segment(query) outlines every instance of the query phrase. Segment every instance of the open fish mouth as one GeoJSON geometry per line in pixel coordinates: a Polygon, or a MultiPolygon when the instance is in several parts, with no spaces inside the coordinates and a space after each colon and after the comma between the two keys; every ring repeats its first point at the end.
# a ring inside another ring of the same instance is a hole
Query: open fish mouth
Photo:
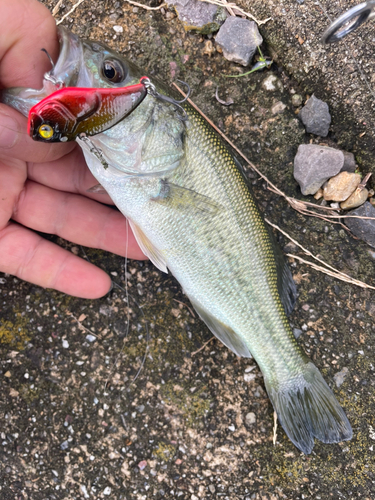
{"type": "Polygon", "coordinates": [[[78,36],[68,31],[62,27],[58,27],[58,38],[60,46],[60,51],[58,59],[56,63],[53,67],[50,72],[45,75],[46,79],[56,80],[62,86],[77,86],[80,73],[80,68],[84,65],[83,56],[83,48],[82,43],[78,36]]]}

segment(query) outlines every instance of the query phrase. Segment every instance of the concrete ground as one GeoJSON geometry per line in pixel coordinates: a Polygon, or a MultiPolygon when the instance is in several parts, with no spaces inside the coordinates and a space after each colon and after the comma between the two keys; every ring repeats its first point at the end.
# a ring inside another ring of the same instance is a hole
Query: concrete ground
{"type": "MultiPolygon", "coordinates": [[[[300,296],[290,319],[293,328],[301,331],[299,342],[323,373],[347,413],[355,434],[350,442],[328,445],[317,442],[311,456],[301,455],[278,427],[276,446],[273,442],[273,411],[264,388],[262,376],[254,361],[238,358],[213,337],[194,312],[175,279],[158,271],[148,262],[129,262],[127,272],[122,258],[49,237],[108,271],[116,284],[123,288],[126,273],[130,300],[119,286],[99,301],[82,300],[45,290],[2,274],[0,280],[0,352],[1,374],[0,405],[0,497],[5,500],[102,499],[268,499],[373,499],[375,494],[375,431],[374,292],[334,279],[292,259],[291,266],[300,296]]],[[[319,2],[257,0],[238,3],[258,18],[273,17],[262,29],[265,53],[272,56],[276,64],[268,71],[229,81],[222,76],[236,71],[236,65],[225,60],[219,52],[207,53],[207,37],[184,31],[178,19],[167,11],[147,11],[119,1],[84,1],[63,24],[81,35],[105,41],[144,68],[150,76],[158,74],[168,83],[177,78],[187,81],[193,90],[192,99],[280,189],[289,195],[303,199],[292,175],[292,162],[299,144],[311,141],[340,147],[354,153],[362,173],[374,170],[374,98],[360,72],[364,73],[370,88],[375,87],[374,60],[374,25],[371,21],[344,44],[324,48],[319,39],[328,22],[319,2]],[[295,92],[305,98],[313,93],[329,104],[332,117],[331,135],[323,140],[306,135],[290,99],[295,92]],[[235,105],[224,107],[213,96],[218,85],[221,99],[233,98],[235,105]],[[262,83],[273,73],[277,78],[274,90],[266,90],[262,83]],[[280,100],[286,106],[282,113],[274,114],[271,109],[280,100]],[[123,26],[123,33],[116,34],[113,25],[123,26]]],[[[245,168],[260,206],[266,217],[331,265],[374,286],[374,250],[350,235],[342,226],[299,214],[264,184],[249,168],[245,168]]],[[[322,4],[332,18],[348,8],[353,2],[324,0],[322,4]]],[[[67,0],[57,16],[63,15],[74,3],[67,0]]],[[[289,243],[287,251],[303,255],[289,243]]],[[[279,235],[280,244],[285,247],[289,240],[279,235]]]]}

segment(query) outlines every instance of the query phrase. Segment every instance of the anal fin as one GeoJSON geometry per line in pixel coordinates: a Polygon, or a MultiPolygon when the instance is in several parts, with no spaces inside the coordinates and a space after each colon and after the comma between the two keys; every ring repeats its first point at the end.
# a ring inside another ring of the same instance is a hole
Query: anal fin
{"type": "Polygon", "coordinates": [[[237,334],[228,326],[221,322],[196,302],[191,299],[190,300],[194,308],[213,334],[226,346],[230,349],[237,355],[243,357],[251,358],[252,356],[247,346],[237,334]]]}

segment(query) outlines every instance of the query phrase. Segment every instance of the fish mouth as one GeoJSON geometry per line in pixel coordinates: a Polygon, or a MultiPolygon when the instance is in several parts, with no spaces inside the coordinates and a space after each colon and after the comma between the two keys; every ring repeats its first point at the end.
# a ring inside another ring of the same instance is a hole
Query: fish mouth
{"type": "Polygon", "coordinates": [[[80,76],[80,70],[85,67],[84,62],[83,46],[78,36],[70,32],[62,27],[58,27],[57,30],[60,47],[60,51],[58,59],[52,69],[45,77],[56,80],[61,86],[70,87],[77,86],[78,80],[80,76]]]}

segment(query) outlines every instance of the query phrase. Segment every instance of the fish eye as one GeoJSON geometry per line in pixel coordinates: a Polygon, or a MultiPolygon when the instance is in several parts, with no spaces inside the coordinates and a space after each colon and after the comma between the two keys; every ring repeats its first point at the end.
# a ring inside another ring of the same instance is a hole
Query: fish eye
{"type": "Polygon", "coordinates": [[[118,83],[122,82],[125,78],[126,74],[125,70],[119,61],[115,59],[107,60],[103,61],[102,72],[104,77],[109,81],[113,83],[118,83]]]}
{"type": "Polygon", "coordinates": [[[47,140],[52,138],[54,134],[54,130],[53,129],[50,125],[46,124],[42,124],[38,129],[38,133],[43,139],[47,139],[47,140]]]}

